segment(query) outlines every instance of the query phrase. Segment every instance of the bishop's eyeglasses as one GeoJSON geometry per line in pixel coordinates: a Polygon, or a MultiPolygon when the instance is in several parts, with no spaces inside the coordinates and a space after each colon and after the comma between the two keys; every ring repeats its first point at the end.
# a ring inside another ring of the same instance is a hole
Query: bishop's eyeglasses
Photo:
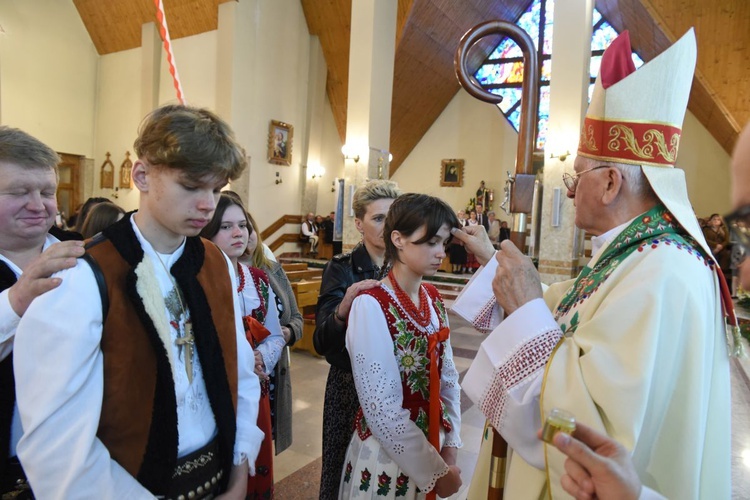
{"type": "Polygon", "coordinates": [[[599,165],[575,174],[571,174],[567,172],[563,173],[562,176],[563,182],[566,187],[571,193],[576,193],[577,185],[581,176],[587,173],[598,169],[610,167],[609,165],[599,165]]]}

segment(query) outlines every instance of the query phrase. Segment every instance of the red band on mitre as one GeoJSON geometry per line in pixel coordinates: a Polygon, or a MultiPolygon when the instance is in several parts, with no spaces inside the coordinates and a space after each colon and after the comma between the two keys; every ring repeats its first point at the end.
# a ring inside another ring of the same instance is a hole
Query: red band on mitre
{"type": "Polygon", "coordinates": [[[604,53],[602,57],[600,68],[600,80],[603,88],[606,89],[636,71],[635,65],[632,59],[630,39],[629,38],[629,33],[626,29],[616,38],[611,43],[604,53]]]}
{"type": "Polygon", "coordinates": [[[681,129],[667,124],[647,123],[639,123],[616,120],[611,121],[586,117],[581,132],[578,151],[582,156],[623,163],[670,167],[674,166],[677,155],[681,133],[681,129]]]}

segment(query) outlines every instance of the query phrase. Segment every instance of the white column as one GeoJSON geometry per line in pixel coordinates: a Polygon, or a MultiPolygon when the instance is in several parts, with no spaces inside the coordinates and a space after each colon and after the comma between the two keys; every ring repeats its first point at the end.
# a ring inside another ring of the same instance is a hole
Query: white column
{"type": "Polygon", "coordinates": [[[303,151],[302,164],[300,179],[303,195],[301,213],[313,212],[319,213],[317,206],[318,190],[321,179],[320,173],[322,168],[333,168],[322,164],[323,121],[325,108],[327,66],[318,36],[312,36],[310,42],[310,59],[306,124],[308,132],[307,139],[307,144],[303,151]]]}
{"type": "MultiPolygon", "coordinates": [[[[352,0],[348,90],[346,146],[353,156],[359,156],[359,161],[345,160],[345,186],[361,187],[368,178],[388,177],[388,159],[394,63],[397,11],[398,0],[352,0]]],[[[352,218],[346,213],[344,219],[344,250],[353,247],[360,239],[352,218]]],[[[345,191],[345,207],[349,207],[351,202],[351,190],[347,187],[345,191]]]]}
{"type": "Polygon", "coordinates": [[[141,45],[141,116],[145,116],[157,106],[159,90],[162,41],[157,27],[155,23],[150,22],[142,24],[141,45]]]}
{"type": "Polygon", "coordinates": [[[566,198],[567,191],[562,181],[562,173],[567,170],[572,172],[580,130],[587,105],[587,100],[594,0],[567,0],[563,3],[559,1],[552,20],[554,26],[552,48],[549,131],[545,155],[539,270],[544,282],[551,283],[568,279],[574,275],[573,243],[575,230],[573,201],[566,198]],[[553,227],[553,215],[559,209],[559,225],[553,227]],[[554,207],[555,189],[559,190],[559,205],[554,207]],[[570,153],[563,162],[559,157],[550,159],[550,155],[558,156],[570,153]]]}

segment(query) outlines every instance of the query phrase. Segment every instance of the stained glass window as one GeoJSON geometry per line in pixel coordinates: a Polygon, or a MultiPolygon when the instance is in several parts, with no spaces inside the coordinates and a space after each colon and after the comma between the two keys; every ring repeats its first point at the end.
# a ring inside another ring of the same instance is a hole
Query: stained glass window
{"type": "MultiPolygon", "coordinates": [[[[522,51],[515,42],[508,38],[504,38],[474,75],[488,91],[504,96],[504,100],[498,106],[517,132],[520,126],[520,105],[522,90],[523,72],[522,51]]],[[[527,9],[515,23],[528,33],[534,42],[541,65],[539,92],[539,106],[536,148],[543,151],[546,140],[549,117],[549,98],[551,70],[554,0],[532,0],[527,9]]],[[[593,14],[593,28],[591,45],[590,82],[588,93],[589,101],[593,91],[594,81],[599,72],[602,53],[618,33],[595,8],[593,14]]],[[[644,62],[634,52],[633,59],[636,67],[640,67],[644,62]]]]}

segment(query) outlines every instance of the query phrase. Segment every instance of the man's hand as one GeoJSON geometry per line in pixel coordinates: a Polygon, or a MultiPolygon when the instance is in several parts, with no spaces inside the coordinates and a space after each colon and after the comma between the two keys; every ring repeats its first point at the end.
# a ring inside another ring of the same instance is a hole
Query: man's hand
{"type": "Polygon", "coordinates": [[[642,486],[632,462],[630,453],[621,444],[583,424],[577,423],[573,438],[561,432],[556,433],[553,441],[555,446],[568,457],[565,462],[566,474],[560,479],[563,489],[578,500],[598,499],[605,500],[634,500],[639,497],[642,486]]]}
{"type": "Polygon", "coordinates": [[[23,315],[34,298],[59,286],[61,282],[61,278],[50,278],[53,273],[76,266],[76,259],[84,254],[84,243],[80,241],[66,241],[53,244],[26,266],[18,280],[9,290],[8,296],[11,307],[19,317],[23,315]]]}
{"type": "Polygon", "coordinates": [[[247,480],[249,473],[249,468],[246,460],[239,465],[232,466],[227,491],[216,497],[216,500],[244,500],[247,493],[247,480]]]}
{"type": "Polygon", "coordinates": [[[530,258],[521,253],[515,245],[509,240],[501,242],[501,248],[497,253],[496,258],[498,262],[498,267],[493,282],[493,291],[498,303],[508,315],[530,301],[543,296],[540,277],[530,258]]]}
{"type": "Polygon", "coordinates": [[[484,226],[478,224],[473,226],[468,226],[461,228],[452,228],[451,233],[455,239],[463,243],[468,251],[475,255],[480,265],[484,266],[491,259],[495,252],[495,250],[488,236],[484,226]]]}

